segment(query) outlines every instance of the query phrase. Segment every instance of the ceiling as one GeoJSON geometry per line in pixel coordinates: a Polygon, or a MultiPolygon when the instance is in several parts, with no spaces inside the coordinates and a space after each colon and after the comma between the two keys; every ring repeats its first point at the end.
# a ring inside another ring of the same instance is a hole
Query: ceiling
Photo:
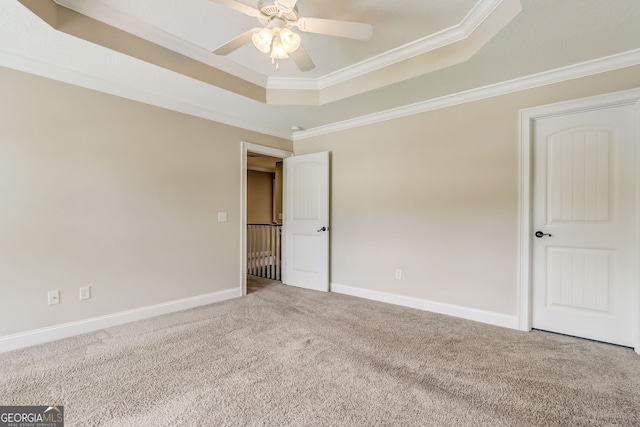
{"type": "MultiPolygon", "coordinates": [[[[0,0],[0,66],[10,67],[221,122],[295,140],[316,129],[414,105],[603,58],[626,53],[625,60],[640,63],[640,2],[633,0],[396,0],[392,2],[380,0],[298,0],[299,16],[372,23],[374,36],[368,42],[301,32],[302,43],[317,67],[301,73],[290,59],[280,60],[278,71],[267,56],[249,44],[224,57],[210,52],[242,33],[259,25],[256,19],[206,0],[55,0],[0,0]]],[[[256,0],[241,0],[244,4],[255,6],[256,0]]]]}
{"type": "MultiPolygon", "coordinates": [[[[213,66],[229,70],[255,81],[263,81],[262,77],[315,79],[337,72],[369,58],[378,56],[461,23],[476,5],[488,4],[485,8],[495,9],[496,1],[461,0],[455,1],[440,0],[428,2],[420,1],[411,1],[392,2],[380,0],[358,0],[346,2],[341,0],[300,0],[297,5],[300,16],[326,18],[371,23],[375,29],[375,36],[368,42],[296,31],[301,35],[303,45],[311,54],[316,64],[316,69],[301,74],[291,61],[281,60],[279,71],[272,65],[268,55],[261,54],[251,45],[247,45],[225,57],[212,56],[207,60],[213,66]],[[400,20],[403,26],[395,25],[400,20]]],[[[141,33],[144,27],[152,27],[163,31],[157,35],[150,31],[147,36],[162,44],[162,33],[169,34],[208,53],[242,33],[260,25],[257,19],[207,0],[94,0],[57,0],[56,2],[99,20],[131,32],[141,33]],[[130,18],[127,22],[114,12],[130,18]]],[[[238,2],[255,7],[258,0],[238,0],[238,2]]],[[[188,47],[177,44],[174,48],[182,53],[188,53],[188,47]]]]}

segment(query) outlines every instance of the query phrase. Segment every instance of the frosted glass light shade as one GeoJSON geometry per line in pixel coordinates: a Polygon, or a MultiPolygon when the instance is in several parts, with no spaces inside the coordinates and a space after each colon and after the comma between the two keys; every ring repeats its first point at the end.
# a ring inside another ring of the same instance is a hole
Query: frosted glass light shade
{"type": "Polygon", "coordinates": [[[274,37],[270,57],[273,59],[282,59],[287,58],[289,57],[280,37],[274,37]]]}
{"type": "Polygon", "coordinates": [[[282,43],[284,50],[288,53],[294,52],[300,46],[301,40],[299,35],[293,32],[289,29],[285,27],[280,33],[279,37],[282,43]]]}
{"type": "Polygon", "coordinates": [[[273,38],[274,38],[271,29],[265,28],[260,31],[252,35],[252,41],[255,47],[259,50],[264,53],[269,53],[271,50],[271,46],[273,38]]]}

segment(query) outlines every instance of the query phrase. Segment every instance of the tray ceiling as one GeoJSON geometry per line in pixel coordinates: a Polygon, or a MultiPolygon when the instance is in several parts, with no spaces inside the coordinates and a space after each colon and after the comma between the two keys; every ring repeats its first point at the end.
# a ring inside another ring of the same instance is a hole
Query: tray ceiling
{"type": "MultiPolygon", "coordinates": [[[[506,81],[640,49],[640,4],[635,0],[431,0],[403,0],[388,2],[377,0],[298,0],[300,16],[368,22],[374,26],[374,37],[366,42],[301,32],[302,42],[317,66],[314,70],[301,74],[290,60],[282,60],[277,71],[267,56],[248,44],[224,58],[210,52],[246,30],[258,26],[255,19],[206,0],[29,0],[0,0],[0,65],[29,72],[226,123],[274,135],[295,139],[293,128],[312,129],[506,81]]],[[[251,0],[241,1],[255,7],[251,0]]]]}

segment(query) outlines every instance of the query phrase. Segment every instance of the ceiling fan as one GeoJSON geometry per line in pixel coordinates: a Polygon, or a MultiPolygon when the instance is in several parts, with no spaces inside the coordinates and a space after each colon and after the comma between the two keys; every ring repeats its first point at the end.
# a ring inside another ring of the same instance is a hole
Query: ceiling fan
{"type": "Polygon", "coordinates": [[[295,27],[304,32],[328,35],[363,40],[368,40],[372,37],[373,29],[371,24],[315,18],[298,17],[297,0],[260,0],[257,9],[235,0],[210,0],[220,5],[257,18],[263,27],[254,28],[242,34],[213,51],[215,54],[225,56],[251,41],[257,49],[264,53],[268,53],[278,69],[278,60],[291,56],[300,71],[308,71],[314,69],[315,65],[307,52],[301,45],[300,36],[291,29],[295,27]]]}

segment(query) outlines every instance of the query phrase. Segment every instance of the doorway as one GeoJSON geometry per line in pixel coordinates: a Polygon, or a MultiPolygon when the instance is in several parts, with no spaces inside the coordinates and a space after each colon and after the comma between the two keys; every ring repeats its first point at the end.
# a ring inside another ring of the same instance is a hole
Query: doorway
{"type": "MultiPolygon", "coordinates": [[[[273,183],[270,177],[272,170],[275,176],[276,163],[294,154],[286,151],[242,141],[241,148],[241,204],[240,208],[241,216],[241,263],[242,295],[247,295],[247,275],[250,267],[252,273],[256,274],[256,279],[251,280],[252,289],[274,279],[268,277],[280,276],[281,270],[274,257],[281,251],[279,235],[281,227],[281,212],[277,209],[278,202],[273,200],[278,191],[273,186],[266,197],[270,202],[261,201],[256,199],[250,215],[248,211],[249,207],[248,198],[248,173],[253,174],[258,187],[262,185],[278,186],[282,184],[273,183]],[[266,278],[258,278],[264,274],[266,278]],[[255,234],[250,237],[250,232],[255,234]]],[[[280,200],[282,196],[280,191],[280,200]]]]}
{"type": "Polygon", "coordinates": [[[255,153],[247,152],[247,223],[246,228],[247,238],[247,274],[252,277],[248,278],[248,293],[250,293],[252,288],[249,283],[256,284],[258,278],[274,281],[281,281],[282,267],[282,224],[283,212],[282,207],[283,191],[283,166],[282,159],[255,153]],[[249,280],[253,277],[257,280],[249,280]]]}
{"type": "Polygon", "coordinates": [[[638,158],[640,139],[637,129],[640,122],[640,91],[636,90],[521,111],[521,157],[520,256],[521,278],[519,313],[520,329],[527,330],[534,328],[633,347],[640,353],[640,284],[638,272],[640,168],[638,158]]]}

